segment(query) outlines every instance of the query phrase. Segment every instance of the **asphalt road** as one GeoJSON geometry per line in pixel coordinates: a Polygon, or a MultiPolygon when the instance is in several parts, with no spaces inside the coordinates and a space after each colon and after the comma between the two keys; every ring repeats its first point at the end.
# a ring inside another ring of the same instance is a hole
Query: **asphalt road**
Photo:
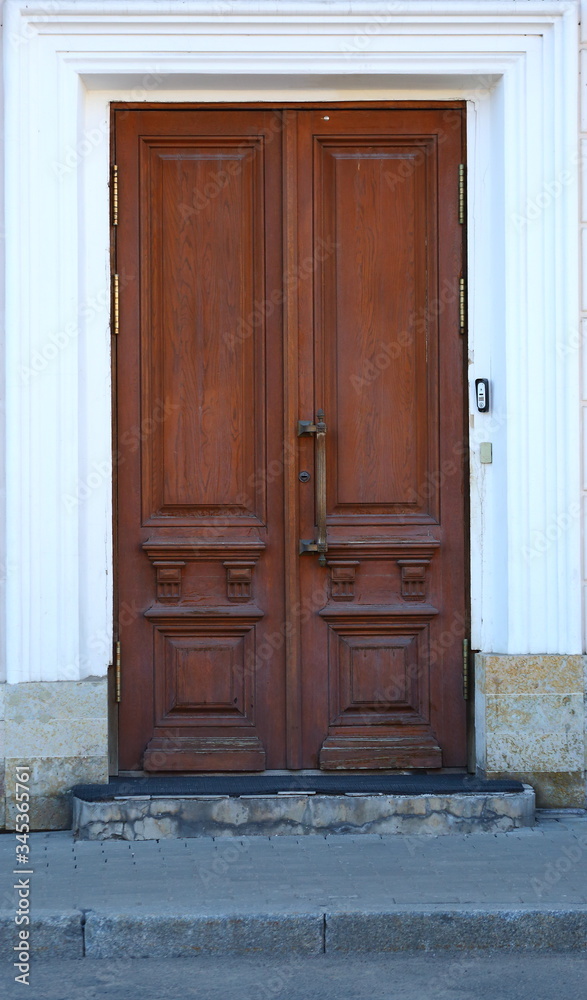
{"type": "Polygon", "coordinates": [[[383,955],[338,957],[316,956],[296,959],[203,957],[194,959],[109,961],[84,959],[32,963],[29,987],[13,982],[13,970],[4,960],[0,965],[0,995],[6,1000],[25,997],[29,1000],[198,1000],[548,1000],[578,1000],[587,994],[587,955],[506,954],[502,952],[471,956],[460,954],[383,955]]]}

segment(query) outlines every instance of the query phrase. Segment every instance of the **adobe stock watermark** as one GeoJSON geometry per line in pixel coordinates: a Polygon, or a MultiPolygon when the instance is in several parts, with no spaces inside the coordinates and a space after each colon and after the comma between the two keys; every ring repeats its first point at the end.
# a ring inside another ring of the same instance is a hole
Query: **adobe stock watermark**
{"type": "Polygon", "coordinates": [[[321,237],[316,240],[312,255],[304,258],[296,268],[285,273],[283,280],[283,285],[274,289],[263,302],[255,302],[253,308],[247,316],[238,320],[236,330],[225,333],[223,338],[226,345],[233,348],[239,343],[245,342],[266,319],[272,316],[276,308],[281,306],[285,302],[287,295],[295,291],[299,284],[311,276],[315,271],[320,263],[323,263],[334,254],[340,245],[329,236],[326,240],[321,237]]]}
{"type": "Polygon", "coordinates": [[[35,23],[30,22],[24,18],[19,21],[19,32],[12,31],[6,34],[6,42],[15,51],[38,37],[38,32],[36,25],[49,23],[51,14],[59,13],[60,9],[60,5],[59,0],[44,0],[46,1],[36,4],[35,23]]]}
{"type": "MultiPolygon", "coordinates": [[[[98,291],[83,301],[79,308],[77,321],[73,320],[65,324],[62,329],[50,334],[44,344],[30,356],[28,364],[22,366],[20,370],[20,380],[22,385],[27,385],[46,370],[70,344],[78,339],[80,332],[80,321],[87,323],[91,322],[94,318],[110,308],[111,296],[111,287],[109,282],[98,291]]],[[[125,288],[135,279],[134,275],[128,275],[123,269],[119,276],[119,291],[125,288]]]]}
{"type": "Polygon", "coordinates": [[[393,340],[380,342],[377,346],[377,353],[371,358],[362,358],[360,370],[350,375],[350,381],[356,393],[360,394],[362,389],[373,384],[383,372],[387,370],[393,361],[397,360],[405,349],[413,346],[415,337],[420,334],[424,334],[432,317],[440,317],[448,305],[457,301],[459,294],[459,281],[444,279],[439,295],[436,299],[431,300],[427,305],[411,315],[407,328],[399,332],[393,340]]]}
{"type": "Polygon", "coordinates": [[[16,814],[15,828],[16,832],[15,865],[13,872],[16,877],[13,887],[17,895],[17,906],[14,919],[17,929],[17,943],[12,947],[15,953],[13,965],[15,969],[15,981],[23,985],[30,985],[30,956],[31,946],[30,937],[31,877],[34,873],[31,862],[29,841],[30,825],[29,805],[30,801],[30,769],[24,765],[17,765],[15,786],[16,814]]]}
{"type": "Polygon", "coordinates": [[[570,528],[578,524],[581,513],[581,506],[579,500],[570,504],[568,508],[551,518],[545,527],[531,532],[531,544],[523,546],[522,555],[527,563],[546,553],[555,543],[559,541],[570,528]]]}
{"type": "Polygon", "coordinates": [[[263,134],[257,137],[259,141],[244,140],[237,146],[224,154],[223,158],[225,166],[208,172],[206,180],[201,187],[194,188],[191,193],[191,200],[179,203],[178,209],[183,222],[206,209],[230,183],[231,179],[240,176],[245,166],[256,158],[259,152],[264,151],[274,138],[284,130],[292,116],[288,109],[275,113],[263,134]]]}
{"type": "MultiPolygon", "coordinates": [[[[110,121],[106,119],[97,126],[85,129],[76,143],[67,145],[62,159],[53,161],[52,167],[54,175],[60,180],[77,169],[82,162],[106,140],[110,139],[110,121]]],[[[128,102],[138,102],[146,100],[148,95],[161,87],[166,78],[155,68],[153,72],[145,73],[141,79],[140,84],[132,88],[126,95],[124,99],[128,102]]]]}
{"type": "Polygon", "coordinates": [[[567,874],[580,863],[584,868],[587,855],[587,832],[578,837],[575,845],[565,846],[562,850],[562,854],[554,861],[546,864],[542,878],[533,877],[530,882],[535,893],[539,898],[559,882],[563,875],[567,874]]]}
{"type": "Polygon", "coordinates": [[[89,498],[93,492],[111,481],[114,468],[122,465],[130,454],[135,453],[142,443],[149,438],[171,413],[179,409],[181,405],[167,400],[155,400],[151,416],[143,418],[140,425],[136,425],[123,432],[119,439],[119,443],[124,447],[124,451],[120,448],[110,457],[100,462],[94,462],[90,472],[82,479],[78,481],[73,491],[62,495],[62,503],[69,512],[79,506],[89,498]]]}
{"type": "Polygon", "coordinates": [[[559,171],[554,178],[544,182],[540,190],[527,199],[524,214],[513,212],[511,218],[517,231],[520,232],[533,222],[537,221],[545,211],[551,207],[554,203],[576,179],[576,172],[574,168],[582,165],[583,159],[581,151],[577,151],[570,157],[569,166],[559,171]]]}
{"type": "Polygon", "coordinates": [[[341,50],[347,59],[364,53],[372,43],[372,39],[380,34],[384,27],[392,23],[393,16],[406,11],[406,0],[393,0],[387,6],[384,12],[370,15],[365,22],[351,39],[342,43],[341,50]]]}

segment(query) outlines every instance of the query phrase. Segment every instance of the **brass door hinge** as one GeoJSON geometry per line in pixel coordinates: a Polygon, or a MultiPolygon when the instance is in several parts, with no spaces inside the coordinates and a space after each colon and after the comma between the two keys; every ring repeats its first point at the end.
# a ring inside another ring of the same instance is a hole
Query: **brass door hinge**
{"type": "Polygon", "coordinates": [[[112,331],[114,335],[119,335],[119,318],[120,314],[119,305],[119,278],[118,274],[113,274],[113,314],[112,331]]]}
{"type": "Polygon", "coordinates": [[[464,226],[466,219],[465,205],[466,187],[465,181],[466,175],[465,168],[465,164],[459,164],[459,189],[458,193],[459,211],[459,223],[464,226]]]}
{"type": "Polygon", "coordinates": [[[118,226],[118,166],[113,164],[112,169],[111,202],[111,212],[112,226],[118,226]]]}
{"type": "Polygon", "coordinates": [[[469,694],[469,640],[465,638],[463,641],[463,661],[462,665],[463,669],[463,696],[464,700],[468,700],[469,694]]]}
{"type": "Polygon", "coordinates": [[[115,644],[115,699],[116,703],[120,703],[121,699],[121,645],[119,640],[115,644]]]}
{"type": "Polygon", "coordinates": [[[459,330],[460,334],[464,334],[466,329],[466,281],[464,277],[459,278],[459,330]]]}

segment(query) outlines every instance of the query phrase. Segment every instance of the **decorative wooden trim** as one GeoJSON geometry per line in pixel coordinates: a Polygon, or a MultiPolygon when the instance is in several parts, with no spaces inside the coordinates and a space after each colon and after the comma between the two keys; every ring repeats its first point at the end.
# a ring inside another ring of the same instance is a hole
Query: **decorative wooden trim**
{"type": "Polygon", "coordinates": [[[401,597],[407,601],[422,602],[426,599],[427,577],[427,570],[430,560],[424,559],[400,559],[397,563],[401,570],[401,597]]]}
{"type": "Polygon", "coordinates": [[[386,538],[371,538],[345,542],[333,541],[328,543],[328,554],[329,560],[354,559],[361,560],[380,560],[406,558],[430,560],[441,543],[437,538],[407,539],[395,538],[386,538]]]}
{"type": "Polygon", "coordinates": [[[325,740],[320,752],[319,765],[321,770],[348,769],[361,769],[438,768],[442,766],[442,751],[433,735],[424,732],[412,735],[385,735],[369,737],[340,734],[329,735],[325,740]]]}
{"type": "MultiPolygon", "coordinates": [[[[284,444],[288,443],[294,460],[284,466],[284,548],[286,635],[285,642],[286,705],[286,764],[293,769],[300,769],[302,760],[302,719],[301,644],[299,616],[292,611],[300,602],[300,561],[298,553],[299,527],[299,445],[295,435],[296,422],[299,417],[299,384],[297,379],[284,378],[284,402],[283,425],[284,444]]],[[[286,274],[299,274],[298,191],[298,141],[297,128],[284,129],[283,164],[284,231],[283,236],[283,267],[286,274]]],[[[283,348],[284,354],[284,372],[296,370],[298,364],[300,327],[298,294],[286,295],[283,314],[284,332],[283,348]]],[[[292,123],[297,120],[297,112],[293,108],[289,113],[292,123]]]]}
{"type": "Polygon", "coordinates": [[[146,771],[153,772],[178,771],[259,771],[265,769],[265,751],[261,742],[256,736],[190,737],[170,735],[152,737],[144,754],[143,766],[146,771]]]}
{"type": "Polygon", "coordinates": [[[153,606],[144,612],[144,616],[154,624],[175,624],[182,626],[190,622],[208,623],[212,624],[225,623],[227,627],[250,627],[264,616],[264,612],[257,607],[252,605],[245,607],[223,606],[215,606],[207,607],[188,605],[183,606],[163,607],[153,606]]]}
{"type": "Polygon", "coordinates": [[[182,561],[154,561],[152,565],[156,568],[157,600],[161,602],[175,602],[179,601],[181,597],[182,569],[186,563],[182,561]]]}
{"type": "Polygon", "coordinates": [[[361,605],[337,606],[328,606],[318,612],[319,616],[335,627],[337,632],[343,633],[348,630],[354,632],[359,625],[364,629],[366,634],[372,632],[380,634],[382,627],[398,624],[424,624],[428,622],[439,613],[438,609],[430,605],[422,603],[415,607],[407,606],[403,604],[380,606],[361,605]]]}
{"type": "Polygon", "coordinates": [[[330,590],[332,600],[340,601],[349,600],[354,600],[354,584],[356,572],[356,567],[360,565],[359,560],[328,560],[327,564],[330,570],[330,590]]]}
{"type": "Polygon", "coordinates": [[[252,560],[248,561],[226,561],[222,563],[226,570],[227,588],[227,596],[229,600],[236,601],[249,601],[252,595],[252,578],[255,561],[252,560]]]}
{"type": "Polygon", "coordinates": [[[156,560],[182,560],[186,562],[198,561],[229,560],[249,560],[255,563],[265,548],[265,543],[258,540],[245,540],[221,538],[214,540],[206,539],[199,543],[180,538],[170,538],[163,541],[150,539],[142,545],[143,550],[152,562],[156,560]]]}

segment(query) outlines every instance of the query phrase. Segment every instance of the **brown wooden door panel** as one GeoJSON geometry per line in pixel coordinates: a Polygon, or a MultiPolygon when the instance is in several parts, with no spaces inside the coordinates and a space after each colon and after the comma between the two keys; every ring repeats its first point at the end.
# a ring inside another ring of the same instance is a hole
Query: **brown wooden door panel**
{"type": "Polygon", "coordinates": [[[120,306],[121,332],[118,342],[119,521],[118,554],[120,603],[134,608],[130,622],[121,614],[119,626],[124,672],[120,727],[121,767],[152,770],[251,769],[280,766],[284,756],[284,649],[269,645],[270,637],[283,631],[283,482],[269,471],[284,464],[280,425],[268,417],[282,411],[282,372],[281,302],[270,294],[282,285],[282,169],[279,112],[119,111],[115,125],[122,211],[117,236],[117,267],[141,278],[123,283],[120,306]],[[138,441],[126,446],[131,427],[139,427],[138,441]]]}
{"type": "Polygon", "coordinates": [[[458,222],[458,164],[462,158],[463,114],[461,108],[305,108],[119,110],[114,113],[121,213],[116,235],[116,269],[122,275],[117,370],[119,632],[125,669],[120,718],[120,767],[153,770],[252,770],[265,767],[386,768],[465,766],[465,715],[461,687],[461,649],[466,629],[465,566],[463,337],[459,333],[458,283],[462,270],[462,228],[458,222]],[[323,567],[314,554],[298,555],[298,540],[315,536],[316,498],[315,439],[297,436],[297,419],[313,419],[320,408],[326,411],[328,553],[323,567]]]}
{"type": "MultiPolygon", "coordinates": [[[[313,310],[302,308],[301,357],[312,360],[301,391],[305,418],[323,408],[327,425],[327,567],[321,567],[315,556],[302,556],[300,591],[316,595],[315,613],[302,627],[302,684],[306,767],[343,768],[464,766],[465,712],[461,689],[462,641],[466,630],[463,429],[463,339],[459,331],[458,288],[462,265],[462,232],[458,223],[458,165],[463,155],[460,112],[354,111],[331,109],[300,116],[298,142],[300,255],[311,253],[311,240],[330,240],[334,250],[313,271],[313,310]]],[[[301,534],[309,538],[316,515],[313,492],[301,489],[301,534]]],[[[304,441],[305,462],[311,461],[313,441],[304,441]]]]}

